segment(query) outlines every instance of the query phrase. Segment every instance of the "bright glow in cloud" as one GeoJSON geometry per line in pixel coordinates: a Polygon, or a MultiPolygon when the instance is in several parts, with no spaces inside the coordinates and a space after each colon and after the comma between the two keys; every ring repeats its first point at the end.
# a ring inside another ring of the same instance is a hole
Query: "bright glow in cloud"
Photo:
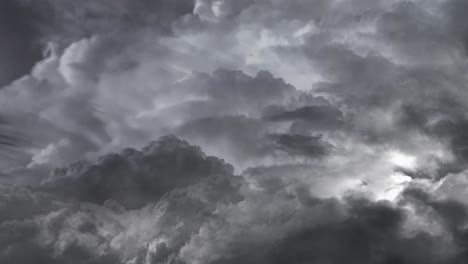
{"type": "Polygon", "coordinates": [[[413,169],[416,167],[417,163],[417,158],[414,156],[398,151],[392,151],[388,154],[389,158],[389,161],[396,166],[401,167],[407,169],[413,169]]]}
{"type": "Polygon", "coordinates": [[[411,177],[404,175],[400,173],[395,173],[391,175],[390,175],[388,180],[386,183],[386,188],[379,193],[377,195],[377,199],[382,200],[394,201],[405,188],[407,184],[408,183],[412,181],[411,177]]]}

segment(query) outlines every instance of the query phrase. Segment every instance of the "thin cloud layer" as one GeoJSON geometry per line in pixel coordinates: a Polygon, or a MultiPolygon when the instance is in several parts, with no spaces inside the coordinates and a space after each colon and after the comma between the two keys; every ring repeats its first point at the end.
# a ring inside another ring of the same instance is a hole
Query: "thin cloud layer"
{"type": "Polygon", "coordinates": [[[0,116],[0,185],[0,263],[193,264],[256,263],[367,263],[372,264],[409,263],[460,264],[468,261],[466,231],[468,216],[466,185],[468,153],[467,74],[468,21],[465,17],[468,5],[459,0],[424,1],[318,0],[241,0],[52,1],[6,0],[0,3],[0,116]]]}

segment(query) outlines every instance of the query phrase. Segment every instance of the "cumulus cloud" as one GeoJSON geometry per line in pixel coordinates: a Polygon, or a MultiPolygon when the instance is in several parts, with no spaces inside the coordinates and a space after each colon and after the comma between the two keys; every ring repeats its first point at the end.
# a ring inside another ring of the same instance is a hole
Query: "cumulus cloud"
{"type": "MultiPolygon", "coordinates": [[[[97,205],[74,201],[60,202],[56,190],[40,191],[3,188],[7,195],[2,196],[2,202],[12,205],[1,210],[9,217],[1,222],[3,249],[0,254],[0,259],[16,263],[70,263],[78,262],[91,263],[213,263],[266,263],[288,261],[295,263],[306,261],[329,261],[339,263],[345,259],[354,263],[385,263],[395,261],[417,263],[427,263],[427,249],[431,249],[429,259],[435,263],[461,263],[464,259],[464,241],[463,237],[466,206],[461,203],[439,199],[420,189],[409,189],[398,200],[398,205],[387,201],[372,201],[367,197],[356,194],[344,197],[345,200],[316,198],[310,190],[283,177],[269,180],[266,173],[265,181],[253,183],[249,177],[226,175],[208,176],[188,186],[169,190],[159,199],[148,200],[149,204],[135,210],[127,210],[113,199],[97,205]],[[42,211],[30,210],[42,200],[54,203],[53,207],[39,206],[42,211]],[[16,201],[23,201],[24,206],[14,205],[16,201]]],[[[183,146],[171,144],[173,151],[183,155],[187,151],[183,146]]],[[[174,143],[175,138],[164,138],[159,142],[174,143]]],[[[96,190],[107,188],[97,185],[96,190]]]]}
{"type": "Polygon", "coordinates": [[[169,191],[173,189],[194,184],[206,177],[221,175],[232,175],[233,171],[231,166],[214,157],[207,157],[200,149],[174,137],[165,137],[144,147],[141,151],[133,149],[126,149],[121,153],[102,156],[96,164],[88,164],[84,162],[75,163],[68,167],[55,169],[49,178],[41,184],[41,188],[55,193],[59,193],[66,197],[71,197],[83,201],[101,204],[108,200],[114,200],[128,208],[135,208],[156,200],[169,191]]]}
{"type": "Polygon", "coordinates": [[[0,56],[0,100],[0,186],[0,263],[120,263],[124,264],[297,263],[414,263],[457,264],[467,262],[466,225],[468,221],[466,195],[468,129],[466,76],[467,34],[465,2],[457,0],[405,1],[241,0],[55,1],[6,0],[0,3],[0,56]]]}

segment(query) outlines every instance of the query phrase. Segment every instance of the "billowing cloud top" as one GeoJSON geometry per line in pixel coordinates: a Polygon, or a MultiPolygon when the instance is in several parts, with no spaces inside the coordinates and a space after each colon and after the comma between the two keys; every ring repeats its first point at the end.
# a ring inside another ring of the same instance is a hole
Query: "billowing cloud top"
{"type": "Polygon", "coordinates": [[[463,0],[155,0],[62,0],[58,1],[2,0],[0,8],[0,264],[201,264],[262,263],[399,264],[468,264],[468,133],[468,18],[468,2],[463,0]]]}

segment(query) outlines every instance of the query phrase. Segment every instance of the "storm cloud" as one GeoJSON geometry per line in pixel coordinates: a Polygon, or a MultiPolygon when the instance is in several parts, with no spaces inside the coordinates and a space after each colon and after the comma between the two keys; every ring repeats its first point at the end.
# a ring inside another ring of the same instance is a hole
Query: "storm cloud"
{"type": "Polygon", "coordinates": [[[468,100],[467,87],[468,5],[459,0],[404,1],[400,0],[289,0],[140,0],[49,1],[3,0],[0,7],[0,263],[49,263],[118,264],[343,263],[394,264],[409,263],[460,264],[468,262],[467,222],[468,100]]]}

